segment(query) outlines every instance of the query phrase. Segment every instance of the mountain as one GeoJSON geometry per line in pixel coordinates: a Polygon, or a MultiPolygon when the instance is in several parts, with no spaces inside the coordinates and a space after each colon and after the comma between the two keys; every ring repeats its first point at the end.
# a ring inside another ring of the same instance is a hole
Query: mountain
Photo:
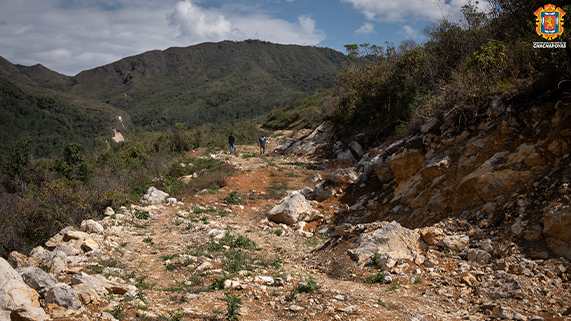
{"type": "Polygon", "coordinates": [[[56,89],[60,88],[68,82],[70,77],[53,71],[39,64],[32,66],[15,65],[0,56],[0,76],[18,82],[52,89],[56,89]]]}
{"type": "Polygon", "coordinates": [[[162,51],[151,51],[90,70],[84,71],[72,78],[62,89],[67,92],[105,102],[129,113],[135,125],[154,130],[169,128],[178,123],[185,123],[190,127],[209,122],[219,124],[250,119],[287,104],[332,87],[345,59],[343,54],[332,49],[293,45],[281,45],[255,40],[238,42],[226,41],[218,43],[205,43],[184,48],[172,48],[162,51]]]}

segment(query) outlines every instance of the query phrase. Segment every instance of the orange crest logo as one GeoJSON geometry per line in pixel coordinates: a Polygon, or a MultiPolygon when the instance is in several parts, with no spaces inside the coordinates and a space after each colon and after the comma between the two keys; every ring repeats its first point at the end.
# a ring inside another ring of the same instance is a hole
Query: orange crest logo
{"type": "Polygon", "coordinates": [[[539,35],[548,40],[552,40],[562,34],[564,29],[563,26],[564,22],[563,17],[566,13],[562,9],[551,4],[548,4],[540,8],[534,13],[537,18],[536,21],[536,30],[539,35]]]}

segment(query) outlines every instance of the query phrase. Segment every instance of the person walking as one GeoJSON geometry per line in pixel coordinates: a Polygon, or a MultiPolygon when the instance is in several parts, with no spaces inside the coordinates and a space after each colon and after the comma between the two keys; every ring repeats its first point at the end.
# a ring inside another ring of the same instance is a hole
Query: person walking
{"type": "Polygon", "coordinates": [[[235,137],[233,135],[233,133],[232,132],[228,138],[229,146],[229,153],[232,154],[234,152],[235,148],[234,149],[235,137]]]}
{"type": "Polygon", "coordinates": [[[261,135],[263,136],[259,139],[260,153],[261,154],[265,154],[265,149],[267,141],[264,135],[261,135]]]}

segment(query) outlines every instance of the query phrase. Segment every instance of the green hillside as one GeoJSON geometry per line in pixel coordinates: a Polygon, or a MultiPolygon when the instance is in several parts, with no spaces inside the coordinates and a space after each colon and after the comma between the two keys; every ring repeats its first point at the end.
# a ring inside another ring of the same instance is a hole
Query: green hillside
{"type": "Polygon", "coordinates": [[[72,78],[64,90],[75,94],[93,98],[117,107],[129,113],[135,125],[148,129],[159,130],[172,127],[177,123],[185,123],[190,127],[206,123],[222,124],[249,119],[263,114],[277,107],[281,107],[332,87],[345,59],[343,54],[331,49],[292,45],[281,45],[254,40],[240,42],[205,43],[185,48],[171,48],[164,51],[151,51],[104,66],[83,72],[72,78]]]}
{"type": "Polygon", "coordinates": [[[65,142],[77,142],[88,148],[94,145],[95,138],[101,136],[109,138],[113,134],[112,128],[120,129],[121,125],[117,117],[121,115],[125,125],[129,124],[129,116],[124,112],[103,104],[91,102],[81,99],[57,93],[51,90],[34,86],[30,86],[0,77],[0,127],[0,151],[4,156],[13,143],[20,144],[29,140],[32,153],[38,157],[49,157],[61,152],[65,142]]]}

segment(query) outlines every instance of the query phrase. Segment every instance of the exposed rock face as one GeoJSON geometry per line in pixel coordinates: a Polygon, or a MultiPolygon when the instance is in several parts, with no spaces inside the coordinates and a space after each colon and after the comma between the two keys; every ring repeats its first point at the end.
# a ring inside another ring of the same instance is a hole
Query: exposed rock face
{"type": "Polygon", "coordinates": [[[310,204],[302,194],[294,194],[284,198],[281,203],[273,207],[265,216],[270,220],[279,223],[289,224],[287,225],[295,224],[299,221],[310,221],[319,217],[319,211],[312,208],[310,204]]]}
{"type": "Polygon", "coordinates": [[[164,203],[169,194],[159,190],[154,187],[150,187],[147,191],[145,195],[143,195],[140,201],[141,204],[146,205],[153,205],[160,204],[164,203]]]}
{"type": "Polygon", "coordinates": [[[414,260],[417,255],[426,250],[427,246],[419,232],[408,229],[393,221],[378,229],[370,233],[364,233],[360,235],[357,241],[359,248],[348,252],[352,259],[362,265],[370,262],[370,258],[377,252],[381,255],[385,254],[387,261],[405,258],[414,260]]]}
{"type": "Polygon", "coordinates": [[[280,152],[285,154],[308,155],[312,155],[321,149],[326,147],[333,137],[334,131],[334,127],[332,122],[324,122],[319,126],[307,137],[299,141],[295,142],[290,139],[286,139],[279,144],[277,148],[273,150],[276,152],[280,152]]]}
{"type": "Polygon", "coordinates": [[[553,252],[566,258],[571,261],[571,206],[567,206],[560,209],[548,211],[543,218],[543,222],[544,226],[543,230],[547,243],[553,252]]]}
{"type": "Polygon", "coordinates": [[[412,149],[410,150],[406,149],[401,152],[401,153],[393,155],[391,158],[390,167],[395,177],[395,180],[399,183],[415,174],[419,169],[423,167],[422,164],[424,160],[424,157],[420,150],[412,149]]]}

